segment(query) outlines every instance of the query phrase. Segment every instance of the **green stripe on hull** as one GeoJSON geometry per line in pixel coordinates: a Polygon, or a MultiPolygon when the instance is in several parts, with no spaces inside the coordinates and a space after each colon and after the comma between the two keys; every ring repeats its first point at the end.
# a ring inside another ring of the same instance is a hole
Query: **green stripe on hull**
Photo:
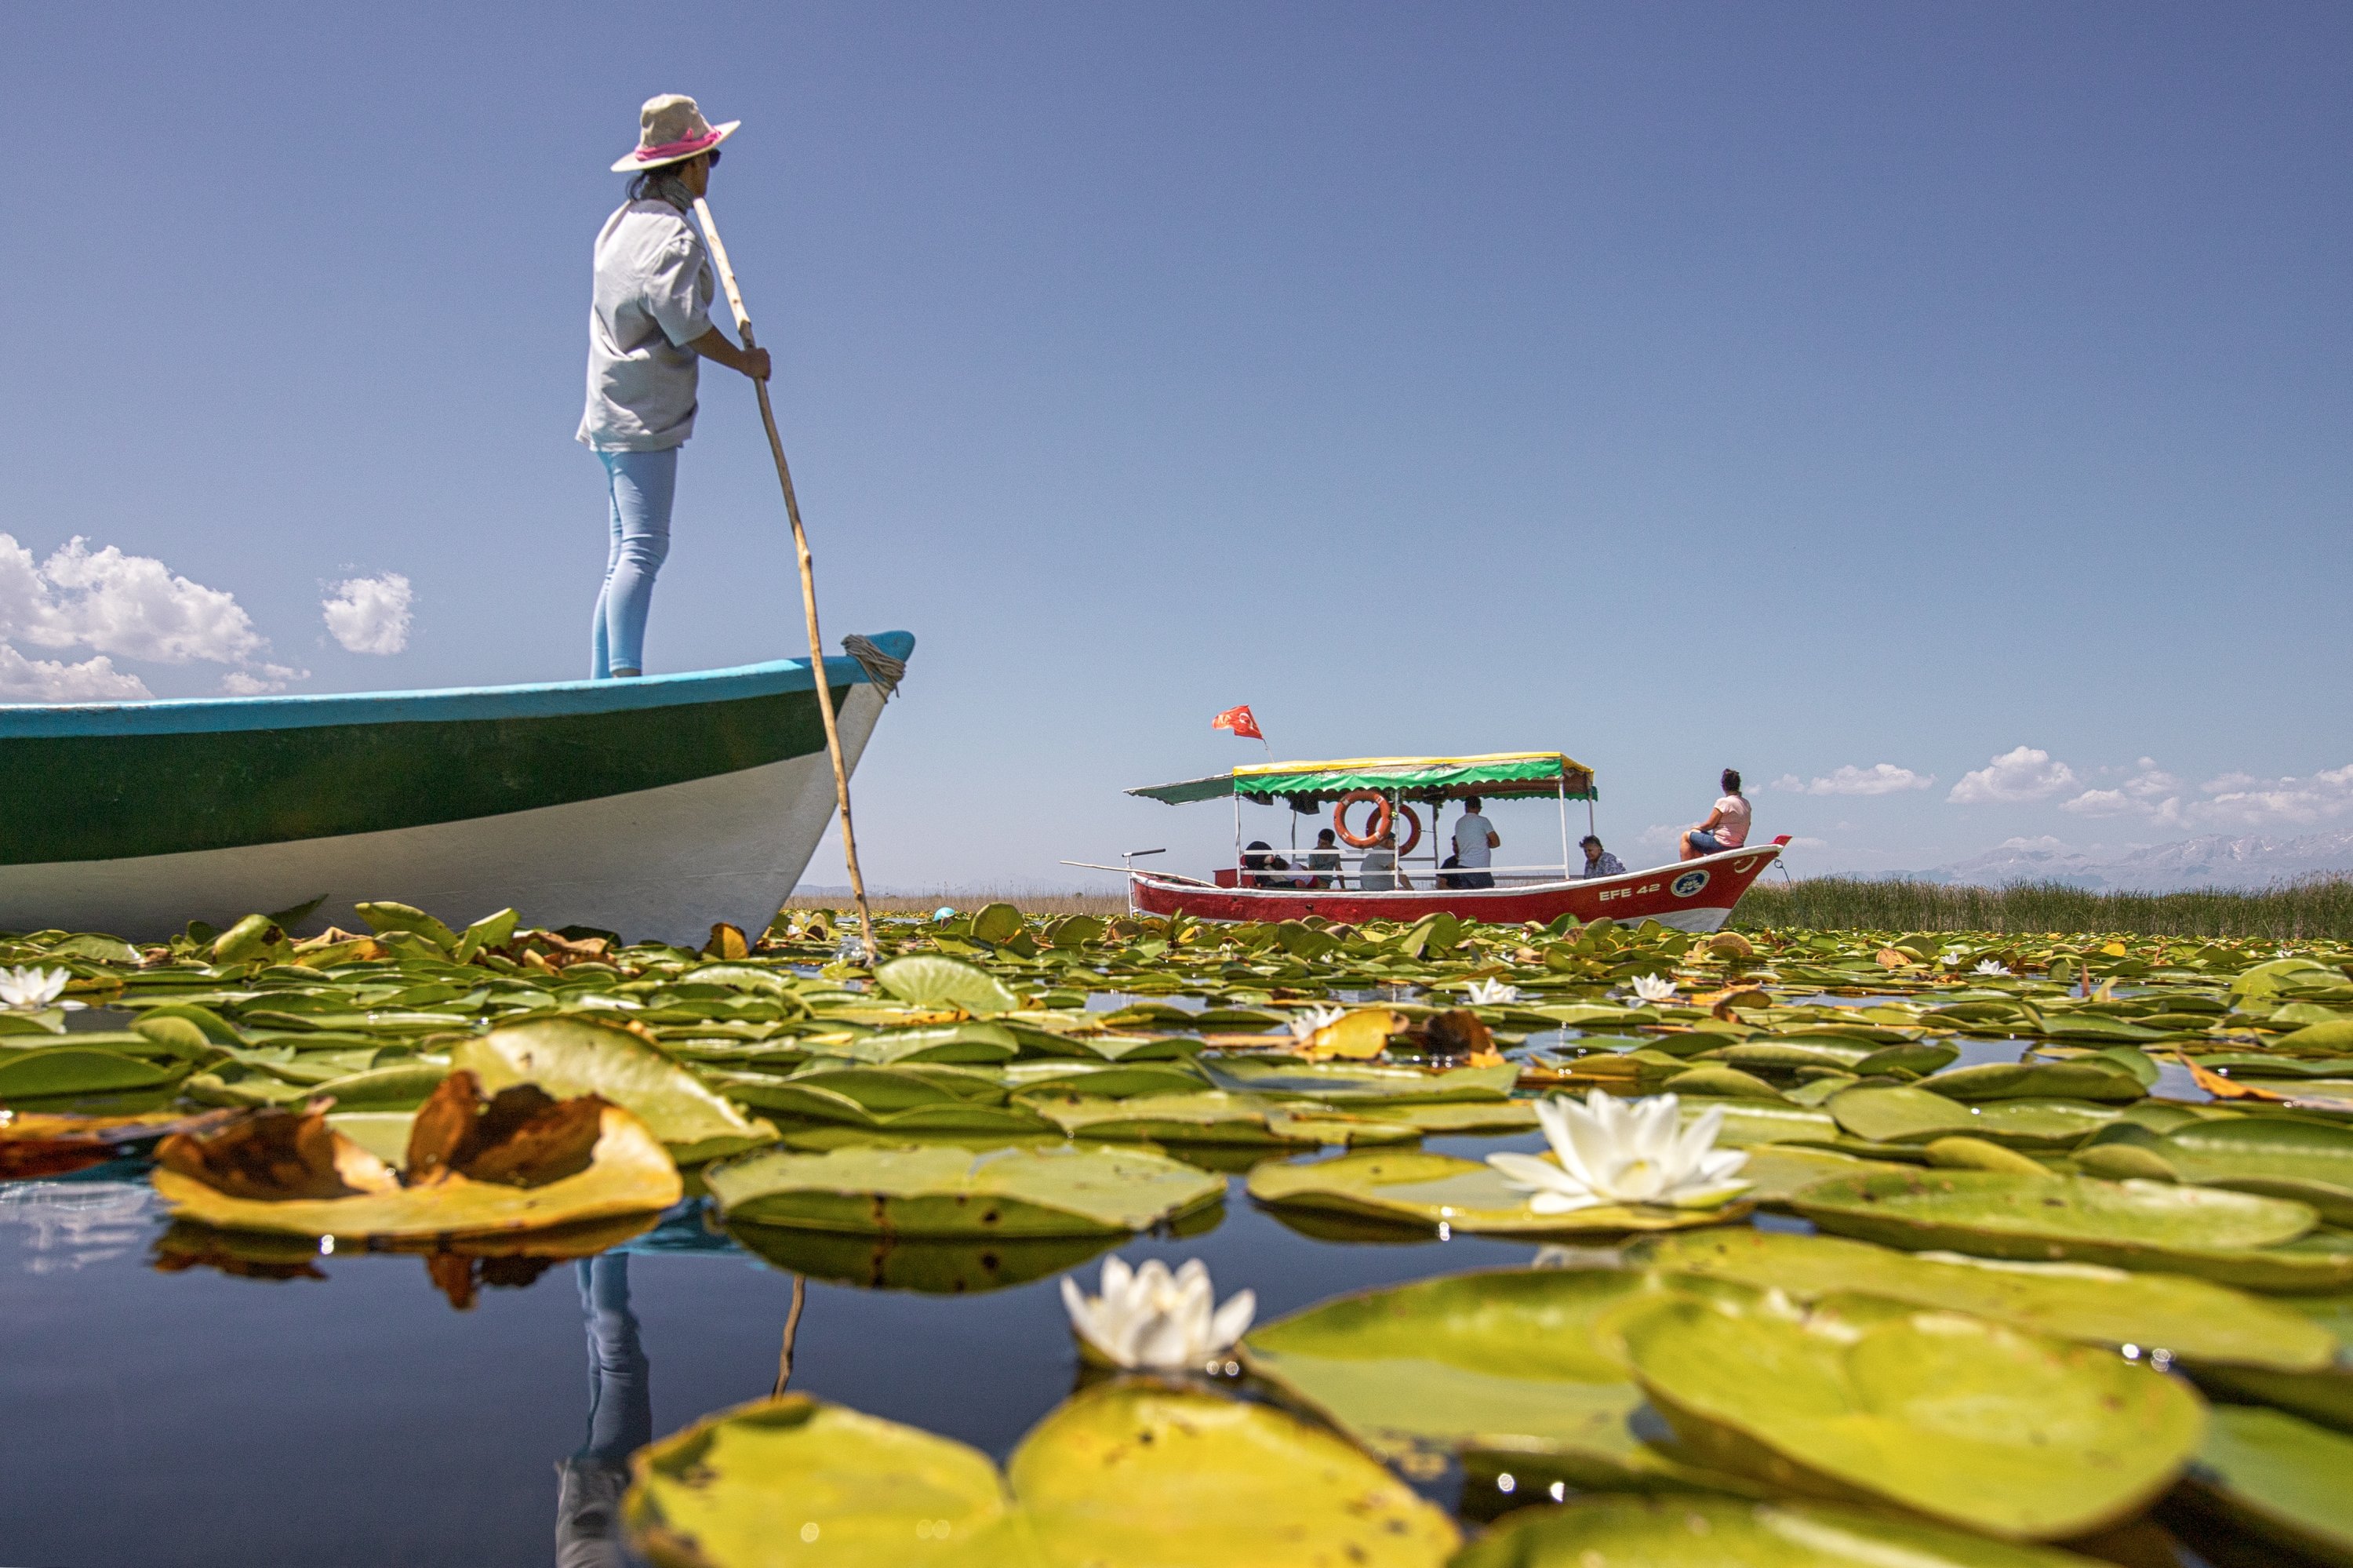
{"type": "MultiPolygon", "coordinates": [[[[642,790],[785,760],[824,749],[824,731],[813,688],[711,702],[598,713],[133,735],[16,736],[0,744],[0,865],[91,861],[269,843],[449,822],[642,790]]],[[[850,687],[832,689],[838,706],[850,687]]]]}

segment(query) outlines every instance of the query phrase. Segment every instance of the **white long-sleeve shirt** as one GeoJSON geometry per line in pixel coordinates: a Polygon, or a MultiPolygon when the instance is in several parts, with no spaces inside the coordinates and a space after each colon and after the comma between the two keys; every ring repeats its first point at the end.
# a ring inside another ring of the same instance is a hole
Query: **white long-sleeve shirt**
{"type": "Polygon", "coordinates": [[[596,240],[586,409],[576,439],[596,449],[656,451],[681,444],[691,436],[697,408],[699,355],[686,346],[711,330],[709,309],[716,291],[701,235],[681,212],[665,201],[648,199],[625,204],[610,217],[596,240]]]}

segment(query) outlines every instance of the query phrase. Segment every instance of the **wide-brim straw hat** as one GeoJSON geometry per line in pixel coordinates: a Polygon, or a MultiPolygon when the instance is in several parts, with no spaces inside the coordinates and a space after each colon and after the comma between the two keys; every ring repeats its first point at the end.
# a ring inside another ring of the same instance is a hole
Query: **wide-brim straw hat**
{"type": "Polygon", "coordinates": [[[742,122],[731,122],[713,127],[707,122],[692,97],[666,93],[646,101],[640,111],[641,131],[638,149],[611,164],[613,173],[640,172],[679,163],[711,151],[736,131],[742,122]]]}

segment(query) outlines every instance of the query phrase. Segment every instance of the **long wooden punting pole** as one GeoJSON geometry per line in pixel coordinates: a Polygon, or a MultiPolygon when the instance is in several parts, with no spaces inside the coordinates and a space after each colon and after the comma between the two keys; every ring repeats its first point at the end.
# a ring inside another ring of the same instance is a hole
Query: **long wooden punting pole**
{"type": "MultiPolygon", "coordinates": [[[[797,554],[815,683],[834,777],[847,866],[860,918],[867,961],[871,966],[880,955],[855,843],[848,772],[827,674],[813,579],[813,562],[765,381],[754,381],[758,403],[783,492],[797,554]]],[[[756,347],[753,329],[725,249],[706,200],[697,197],[694,206],[746,352],[756,347]]]]}

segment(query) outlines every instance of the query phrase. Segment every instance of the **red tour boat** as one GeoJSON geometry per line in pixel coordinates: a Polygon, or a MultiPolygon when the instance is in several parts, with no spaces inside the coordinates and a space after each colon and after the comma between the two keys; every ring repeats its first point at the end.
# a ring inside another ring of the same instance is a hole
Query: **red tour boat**
{"type": "Polygon", "coordinates": [[[1621,875],[1585,878],[1569,837],[1568,801],[1587,801],[1589,828],[1595,790],[1592,770],[1558,752],[1521,752],[1456,758],[1382,758],[1243,766],[1217,776],[1132,789],[1127,793],[1176,805],[1226,798],[1235,803],[1235,861],[1206,880],[1121,865],[1129,879],[1129,903],[1137,912],[1229,922],[1271,922],[1318,915],[1335,922],[1411,921],[1439,911],[1487,923],[1549,923],[1564,914],[1634,922],[1648,919],[1694,933],[1718,930],[1750,884],[1777,860],[1788,838],[1621,875]],[[1493,886],[1465,886],[1466,873],[1443,866],[1441,821],[1446,801],[1552,797],[1559,804],[1559,863],[1486,867],[1493,886]],[[1350,849],[1314,864],[1307,851],[1247,851],[1241,842],[1240,801],[1288,805],[1300,816],[1319,815],[1328,802],[1336,833],[1350,849]],[[1398,837],[1395,872],[1377,861],[1368,874],[1362,855],[1393,828],[1398,837]],[[1351,811],[1361,804],[1370,810],[1352,827],[1351,811]]]}

